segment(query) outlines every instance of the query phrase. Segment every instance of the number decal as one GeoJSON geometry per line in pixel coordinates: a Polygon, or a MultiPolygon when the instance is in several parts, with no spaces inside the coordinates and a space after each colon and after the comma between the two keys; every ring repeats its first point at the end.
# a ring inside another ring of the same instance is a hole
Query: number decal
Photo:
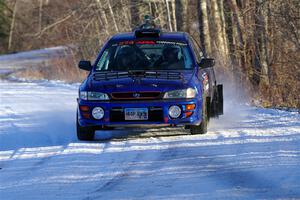
{"type": "Polygon", "coordinates": [[[207,73],[203,73],[202,76],[202,82],[204,91],[206,94],[209,90],[209,78],[207,73]]]}

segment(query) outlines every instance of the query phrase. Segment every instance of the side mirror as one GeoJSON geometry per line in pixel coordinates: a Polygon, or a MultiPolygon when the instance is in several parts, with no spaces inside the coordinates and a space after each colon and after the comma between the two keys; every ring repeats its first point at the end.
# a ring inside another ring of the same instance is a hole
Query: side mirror
{"type": "Polygon", "coordinates": [[[202,68],[206,68],[213,67],[215,64],[215,60],[212,58],[202,58],[200,61],[199,66],[202,68]]]}
{"type": "Polygon", "coordinates": [[[83,70],[90,71],[92,70],[92,66],[90,61],[81,60],[78,65],[79,68],[83,70]]]}

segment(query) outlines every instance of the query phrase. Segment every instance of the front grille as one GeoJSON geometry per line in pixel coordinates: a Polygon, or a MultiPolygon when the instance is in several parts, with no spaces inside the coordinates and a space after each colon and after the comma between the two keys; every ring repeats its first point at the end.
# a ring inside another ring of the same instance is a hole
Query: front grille
{"type": "MultiPolygon", "coordinates": [[[[156,122],[163,122],[163,109],[160,107],[148,107],[148,120],[145,121],[156,122]]],[[[124,109],[120,107],[115,107],[110,110],[110,121],[113,122],[124,122],[125,120],[125,118],[124,109]]],[[[129,120],[131,121],[126,121],[129,122],[134,122],[134,120],[129,120]]],[[[140,121],[142,120],[138,120],[136,121],[140,121]]]]}
{"type": "Polygon", "coordinates": [[[155,92],[116,92],[111,94],[113,100],[146,100],[160,99],[161,93],[162,92],[157,92],[153,91],[155,92]]]}

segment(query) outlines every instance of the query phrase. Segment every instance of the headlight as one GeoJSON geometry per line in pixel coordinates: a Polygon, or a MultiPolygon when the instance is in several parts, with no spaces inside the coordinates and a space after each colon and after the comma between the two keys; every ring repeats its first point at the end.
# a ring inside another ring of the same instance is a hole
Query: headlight
{"type": "Polygon", "coordinates": [[[85,91],[80,91],[79,94],[79,98],[83,100],[87,100],[87,92],[85,91]]]}
{"type": "Polygon", "coordinates": [[[80,91],[80,99],[85,100],[109,100],[109,98],[107,94],[105,93],[98,92],[94,92],[88,91],[89,92],[84,91],[80,91]]]}
{"type": "Polygon", "coordinates": [[[109,100],[109,98],[107,94],[99,92],[88,92],[88,100],[109,100]]]}
{"type": "Polygon", "coordinates": [[[186,88],[188,89],[176,90],[170,91],[165,93],[164,97],[162,98],[166,99],[170,99],[185,98],[194,98],[196,95],[196,90],[192,88],[186,88]]]}

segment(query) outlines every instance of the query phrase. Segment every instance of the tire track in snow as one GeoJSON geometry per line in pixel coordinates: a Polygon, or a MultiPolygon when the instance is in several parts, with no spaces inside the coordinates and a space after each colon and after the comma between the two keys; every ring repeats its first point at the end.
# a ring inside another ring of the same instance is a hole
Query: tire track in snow
{"type": "MultiPolygon", "coordinates": [[[[258,153],[254,152],[238,154],[229,154],[225,152],[224,157],[221,153],[213,155],[205,151],[197,150],[202,155],[198,159],[194,150],[188,150],[192,147],[177,147],[172,144],[172,140],[170,141],[162,140],[162,138],[156,138],[155,140],[149,139],[153,141],[153,145],[160,145],[163,143],[164,147],[157,152],[159,153],[155,160],[153,158],[149,164],[139,168],[139,171],[146,171],[146,173],[138,174],[137,175],[142,176],[146,179],[149,176],[153,175],[153,173],[160,174],[162,173],[161,169],[168,163],[172,162],[174,166],[178,166],[185,164],[180,174],[185,175],[186,178],[198,178],[210,176],[211,172],[217,175],[228,177],[228,174],[240,173],[247,174],[249,170],[266,168],[275,166],[282,167],[288,166],[293,167],[297,166],[297,161],[293,160],[290,160],[290,157],[299,157],[299,152],[278,151],[274,152],[263,151],[258,153]],[[222,162],[226,159],[228,163],[224,166],[216,163],[222,162]],[[274,159],[278,159],[281,160],[282,164],[278,164],[274,159]],[[190,163],[190,167],[186,167],[186,163],[190,163]]],[[[111,181],[110,181],[108,186],[103,187],[102,189],[94,192],[100,193],[102,192],[117,191],[119,185],[125,186],[130,184],[130,180],[136,173],[136,168],[129,163],[125,171],[111,181]]],[[[221,144],[222,145],[228,143],[235,146],[235,142],[231,141],[239,138],[226,138],[222,137],[210,142],[207,147],[219,150],[221,144]],[[224,142],[220,144],[220,139],[224,142]]],[[[153,188],[144,188],[141,193],[134,197],[140,197],[147,194],[151,194],[153,188]]],[[[241,152],[246,152],[249,146],[245,146],[240,137],[241,142],[237,144],[241,152]]],[[[105,196],[105,194],[99,194],[97,195],[91,195],[85,199],[97,199],[105,196]]],[[[281,136],[283,138],[277,142],[289,142],[294,140],[283,137],[289,137],[289,135],[281,136]]],[[[170,183],[161,183],[159,187],[170,187],[170,183]]],[[[263,137],[263,138],[272,142],[272,136],[263,137]]],[[[134,160],[143,162],[144,156],[134,160]]],[[[251,137],[243,133],[242,137],[245,138],[251,137]]],[[[199,148],[207,148],[204,144],[199,148]]],[[[150,144],[148,139],[144,141],[148,141],[146,144],[150,144]]],[[[295,139],[300,139],[296,135],[295,139]]],[[[230,148],[226,144],[225,148],[230,148]]],[[[173,184],[177,181],[176,181],[171,183],[173,184]]],[[[280,187],[277,184],[276,187],[280,187]]],[[[179,173],[177,176],[180,177],[179,173]]]]}
{"type": "MultiPolygon", "coordinates": [[[[108,181],[92,192],[86,197],[82,200],[89,200],[103,198],[103,192],[111,191],[115,189],[117,187],[121,185],[126,185],[126,181],[135,175],[135,164],[137,161],[140,162],[144,160],[144,157],[149,156],[140,151],[136,151],[138,152],[132,159],[128,160],[123,160],[121,164],[118,166],[126,166],[121,168],[123,169],[118,168],[121,172],[114,176],[108,181]]],[[[143,166],[146,171],[151,171],[155,169],[159,170],[159,169],[165,165],[165,163],[161,162],[155,162],[163,160],[166,156],[176,156],[176,155],[178,151],[175,147],[169,148],[168,147],[159,151],[159,154],[154,157],[156,158],[152,158],[152,165],[143,166]]],[[[152,140],[155,145],[159,145],[159,143],[163,141],[161,137],[157,137],[159,138],[150,138],[146,139],[147,143],[152,142],[152,140]]],[[[129,137],[131,139],[125,141],[127,145],[124,146],[124,148],[130,148],[131,144],[130,145],[130,141],[135,141],[134,139],[129,137]]],[[[147,174],[144,174],[145,177],[153,175],[152,171],[151,173],[147,174]]],[[[151,191],[143,191],[144,195],[151,191]]],[[[161,130],[157,129],[156,131],[161,133],[161,130]]],[[[151,132],[156,132],[152,128],[151,132]]],[[[136,136],[133,138],[138,139],[136,136]]],[[[142,138],[145,139],[144,135],[142,138]]],[[[143,167],[142,169],[139,170],[143,170],[143,167]]],[[[138,195],[141,196],[141,194],[138,195]]]]}
{"type": "MultiPolygon", "coordinates": [[[[126,179],[127,175],[128,177],[128,172],[130,169],[130,165],[124,165],[124,162],[128,162],[128,159],[121,158],[123,159],[121,161],[117,160],[115,164],[116,168],[111,170],[116,173],[107,181],[103,183],[102,183],[86,195],[88,196],[82,199],[84,200],[97,199],[100,197],[98,195],[94,195],[100,193],[103,191],[113,189],[117,184],[121,184],[123,179],[126,179]]],[[[111,141],[106,143],[106,147],[105,149],[104,148],[102,153],[103,153],[107,152],[104,150],[109,149],[109,147],[113,146],[111,141]]],[[[132,162],[134,160],[140,159],[141,155],[141,153],[137,153],[132,159],[131,157],[132,162]]],[[[123,148],[125,148],[129,147],[128,140],[123,140],[124,144],[122,144],[123,148]]]]}
{"type": "MultiPolygon", "coordinates": [[[[33,175],[37,173],[37,171],[43,170],[45,167],[54,157],[59,156],[68,148],[68,145],[63,145],[65,146],[60,146],[60,149],[56,151],[51,153],[51,155],[44,156],[36,160],[39,156],[33,156],[34,159],[35,157],[34,161],[30,161],[30,164],[25,167],[26,168],[21,171],[26,171],[26,173],[19,172],[18,179],[14,184],[18,185],[24,181],[33,177],[33,175]]],[[[26,149],[30,149],[28,148],[23,148],[17,151],[19,152],[17,153],[12,157],[11,158],[11,159],[15,160],[6,164],[4,169],[7,170],[11,170],[10,168],[15,166],[17,161],[18,162],[23,159],[24,155],[26,155],[26,149]]],[[[36,154],[37,155],[41,152],[37,151],[36,154]]]]}

